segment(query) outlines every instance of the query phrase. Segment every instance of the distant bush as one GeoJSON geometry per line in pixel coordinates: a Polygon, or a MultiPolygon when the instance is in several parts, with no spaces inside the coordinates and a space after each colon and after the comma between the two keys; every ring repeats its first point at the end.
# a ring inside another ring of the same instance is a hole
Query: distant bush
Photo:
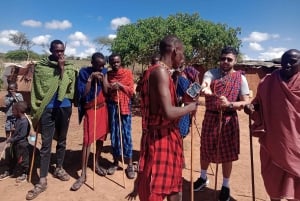
{"type": "Polygon", "coordinates": [[[28,57],[29,59],[30,60],[38,60],[42,57],[40,55],[32,51],[28,51],[28,52],[25,50],[13,50],[15,51],[10,51],[5,54],[5,59],[7,59],[15,61],[22,61],[27,60],[28,57]]]}

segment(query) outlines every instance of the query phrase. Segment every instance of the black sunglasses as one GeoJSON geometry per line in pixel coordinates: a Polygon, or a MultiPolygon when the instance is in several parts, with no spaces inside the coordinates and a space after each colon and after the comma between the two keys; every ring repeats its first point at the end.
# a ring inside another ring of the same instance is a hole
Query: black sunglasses
{"type": "Polygon", "coordinates": [[[222,61],[226,61],[227,59],[228,62],[232,62],[234,60],[232,58],[226,57],[221,57],[220,60],[222,61]]]}

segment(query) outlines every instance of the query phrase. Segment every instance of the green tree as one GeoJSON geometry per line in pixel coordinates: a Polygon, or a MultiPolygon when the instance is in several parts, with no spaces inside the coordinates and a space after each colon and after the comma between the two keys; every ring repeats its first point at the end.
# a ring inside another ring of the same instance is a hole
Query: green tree
{"type": "Polygon", "coordinates": [[[14,34],[10,34],[9,39],[12,42],[18,46],[19,46],[19,50],[25,50],[27,54],[27,60],[29,60],[30,56],[30,50],[33,45],[33,42],[28,39],[25,33],[21,32],[18,32],[14,34]]]}
{"type": "Polygon", "coordinates": [[[239,49],[242,41],[237,38],[241,31],[241,28],[232,28],[225,24],[215,23],[201,19],[198,14],[185,14],[179,13],[177,14],[168,16],[167,18],[157,17],[153,17],[139,20],[135,23],[122,26],[117,29],[117,36],[113,41],[111,45],[111,51],[120,53],[126,66],[127,65],[135,63],[148,64],[151,56],[158,53],[159,42],[165,35],[172,34],[177,35],[183,42],[185,46],[186,63],[190,64],[194,63],[203,64],[209,68],[215,65],[218,61],[221,49],[225,46],[232,46],[239,49]]]}
{"type": "Polygon", "coordinates": [[[100,37],[99,37],[95,39],[94,38],[94,42],[100,46],[100,51],[103,50],[104,47],[107,47],[109,50],[113,41],[113,39],[106,37],[102,36],[100,37]]]}
{"type": "Polygon", "coordinates": [[[40,55],[34,52],[29,50],[30,51],[24,50],[13,50],[15,51],[10,51],[5,54],[5,59],[8,59],[14,61],[21,61],[28,60],[29,57],[34,60],[38,60],[42,57],[40,55]]]}

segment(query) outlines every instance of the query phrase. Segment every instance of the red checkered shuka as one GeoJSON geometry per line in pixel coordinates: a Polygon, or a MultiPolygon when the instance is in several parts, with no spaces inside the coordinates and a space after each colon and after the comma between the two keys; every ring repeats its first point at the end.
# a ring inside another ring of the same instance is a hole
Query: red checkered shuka
{"type": "MultiPolygon", "coordinates": [[[[239,138],[239,128],[238,117],[236,112],[230,113],[223,112],[221,123],[222,125],[220,138],[219,145],[219,154],[217,157],[217,148],[219,131],[220,119],[220,114],[218,113],[219,103],[217,96],[205,96],[206,102],[206,110],[203,122],[202,121],[201,142],[201,159],[208,162],[221,163],[233,161],[238,159],[238,155],[240,151],[239,138]]],[[[241,71],[236,71],[221,78],[212,81],[211,88],[213,89],[213,93],[219,96],[226,96],[229,101],[237,101],[239,93],[241,86],[241,78],[242,74],[241,71]]]]}
{"type": "Polygon", "coordinates": [[[121,67],[116,71],[111,70],[107,73],[108,77],[108,82],[110,83],[119,82],[124,85],[124,89],[116,91],[109,91],[109,96],[108,98],[113,101],[118,102],[118,94],[119,96],[120,110],[121,114],[125,115],[131,113],[131,109],[129,104],[134,92],[134,84],[132,70],[121,67]]]}
{"type": "MultiPolygon", "coordinates": [[[[149,115],[149,90],[148,81],[151,72],[159,66],[148,69],[145,75],[146,77],[142,87],[141,99],[141,107],[143,119],[142,122],[143,132],[141,142],[141,146],[139,166],[139,172],[144,176],[141,178],[151,178],[149,189],[149,191],[158,194],[169,194],[173,192],[177,192],[182,191],[182,165],[183,161],[182,144],[182,140],[177,126],[178,120],[167,120],[162,115],[162,108],[159,109],[158,115],[149,115]]],[[[169,78],[169,85],[172,101],[172,105],[176,105],[176,97],[175,86],[170,76],[169,78]]]]}

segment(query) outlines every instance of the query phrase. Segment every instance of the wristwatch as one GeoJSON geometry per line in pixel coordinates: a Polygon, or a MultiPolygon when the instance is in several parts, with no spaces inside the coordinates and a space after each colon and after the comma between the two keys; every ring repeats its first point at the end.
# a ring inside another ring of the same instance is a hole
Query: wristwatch
{"type": "Polygon", "coordinates": [[[228,107],[229,109],[233,109],[233,103],[231,101],[228,107]]]}

